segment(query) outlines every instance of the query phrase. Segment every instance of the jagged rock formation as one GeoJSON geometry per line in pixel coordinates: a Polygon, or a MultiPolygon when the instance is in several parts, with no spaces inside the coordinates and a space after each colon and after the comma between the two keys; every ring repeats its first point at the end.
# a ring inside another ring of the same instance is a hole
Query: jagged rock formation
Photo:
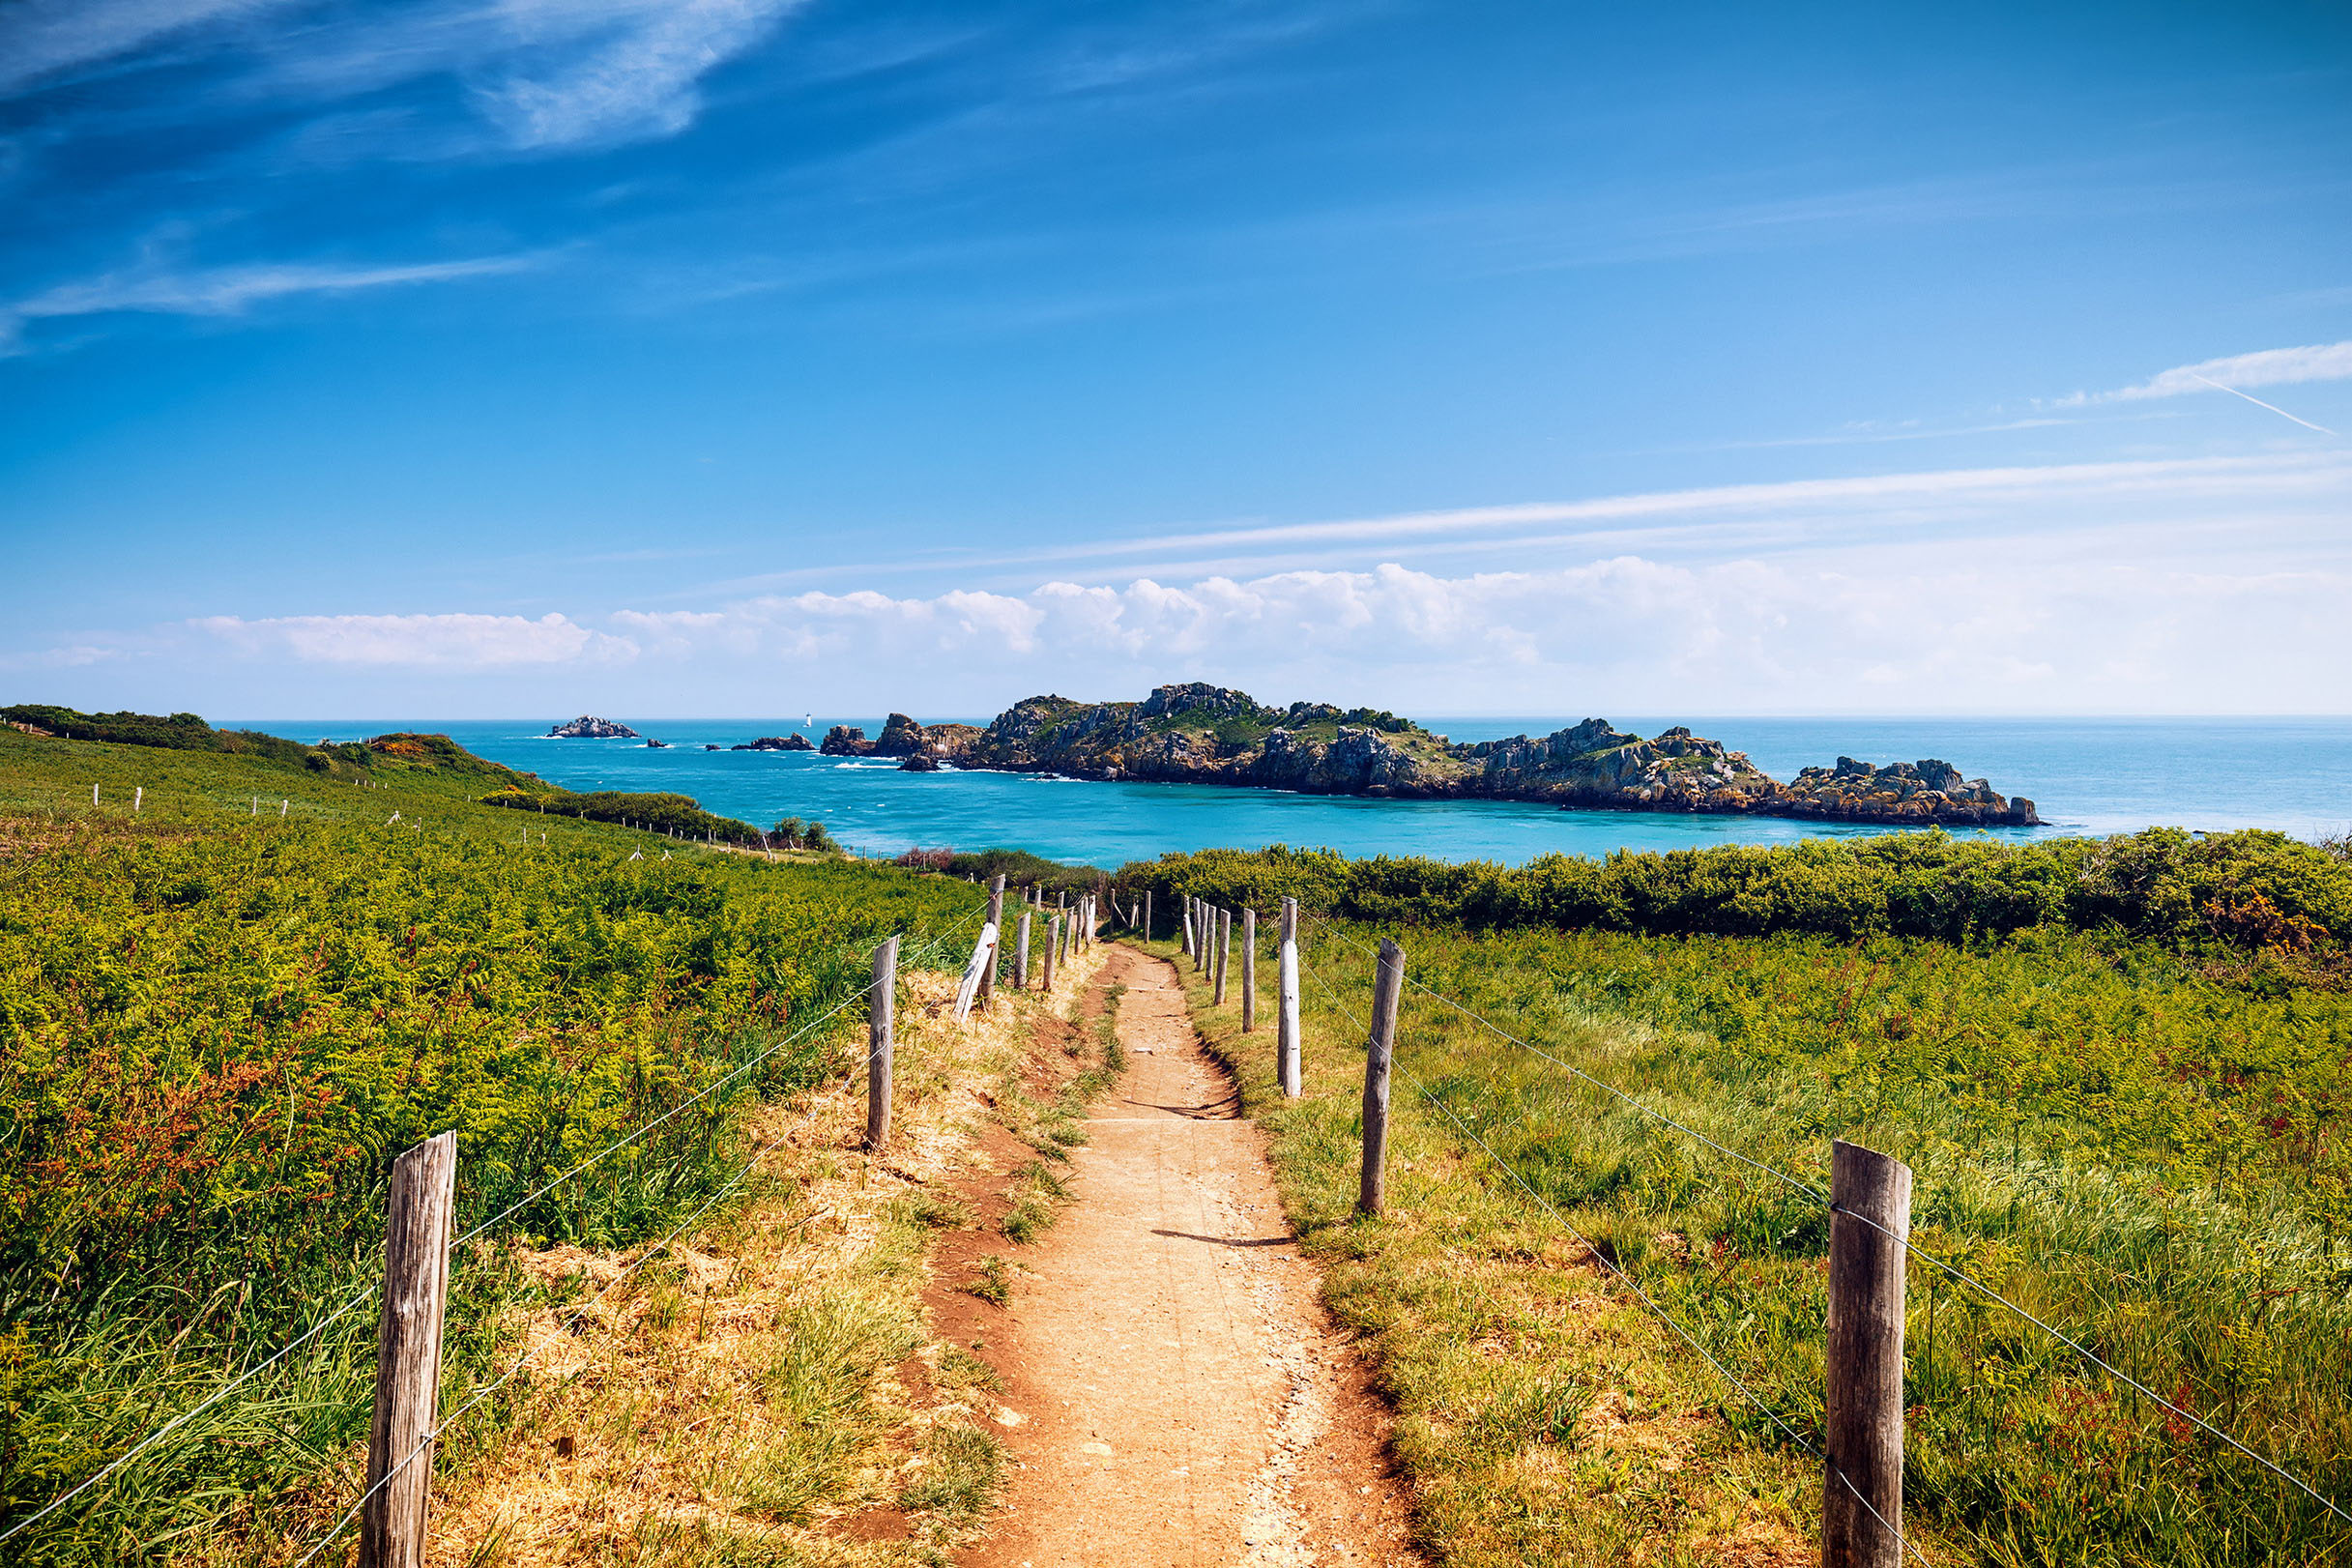
{"type": "Polygon", "coordinates": [[[889,714],[880,738],[869,741],[860,726],[833,726],[819,749],[827,755],[906,757],[924,755],[939,758],[961,752],[980,732],[974,725],[945,724],[926,728],[901,712],[889,714]]]}
{"type": "Polygon", "coordinates": [[[899,770],[914,772],[935,772],[941,770],[943,765],[933,756],[920,752],[908,754],[899,765],[899,770]]]}
{"type": "Polygon", "coordinates": [[[583,715],[575,719],[556,726],[549,733],[549,738],[639,739],[639,733],[624,724],[589,715],[583,715]]]}
{"type": "Polygon", "coordinates": [[[762,751],[805,752],[817,749],[803,737],[796,734],[782,737],[762,737],[749,743],[736,744],[728,749],[736,751],[762,751]]]}
{"type": "Polygon", "coordinates": [[[886,751],[856,730],[835,729],[823,749],[842,754],[924,755],[969,767],[1112,779],[1228,784],[1331,794],[1535,800],[1566,807],[1783,816],[1866,823],[2026,826],[2040,822],[2031,800],[2005,798],[1938,760],[1873,768],[1843,757],[1834,769],[1807,769],[1786,785],[1762,772],[1743,754],[1679,727],[1643,739],[1594,718],[1550,735],[1458,745],[1388,711],[1302,703],[1272,710],[1236,690],[1190,683],[1161,686],[1141,703],[1088,704],[1051,694],[1017,702],[983,730],[955,724],[925,728],[894,713],[883,740],[913,749],[886,751]]]}

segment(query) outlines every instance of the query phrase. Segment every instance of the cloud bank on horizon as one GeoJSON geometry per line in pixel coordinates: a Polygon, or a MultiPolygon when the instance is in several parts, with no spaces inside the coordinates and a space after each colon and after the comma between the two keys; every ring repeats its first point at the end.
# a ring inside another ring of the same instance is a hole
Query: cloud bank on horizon
{"type": "Polygon", "coordinates": [[[2265,711],[2336,711],[2352,675],[2352,654],[2332,631],[2352,590],[2352,542],[2332,527],[2352,501],[2352,452],[1896,476],[1185,535],[1156,541],[1162,554],[1257,562],[1266,569],[1123,575],[1124,544],[1099,549],[1086,577],[1053,576],[1022,589],[749,591],[696,609],[628,604],[601,612],[217,615],[69,644],[15,665],[59,671],[101,662],[199,665],[254,690],[407,689],[478,709],[480,682],[541,704],[753,716],[792,707],[985,712],[1036,690],[1116,697],[1169,680],[1209,679],[1286,696],[1322,696],[1440,713],[1612,708],[1622,711],[2215,711],[2254,689],[2265,711]],[[1558,541],[1612,551],[1546,569],[1415,570],[1379,553],[1433,541],[1445,552],[1527,554],[1558,541]],[[1360,570],[1287,564],[1298,543],[1374,551],[1360,570]],[[2068,528],[2018,533],[2018,508],[2065,506],[2068,528]],[[1745,550],[1722,550],[1724,510],[1741,513],[1745,550]],[[2243,508],[2258,498],[2266,520],[2250,527],[2243,508]]]}

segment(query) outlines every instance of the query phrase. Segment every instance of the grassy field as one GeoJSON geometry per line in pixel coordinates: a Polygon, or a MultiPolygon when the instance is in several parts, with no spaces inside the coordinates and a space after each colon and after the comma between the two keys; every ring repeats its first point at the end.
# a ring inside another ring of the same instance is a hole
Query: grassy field
{"type": "MultiPolygon", "coordinates": [[[[874,941],[906,931],[910,964],[975,915],[978,891],[960,883],[817,855],[769,858],[689,847],[663,834],[479,803],[509,770],[426,745],[371,748],[216,750],[41,739],[0,729],[0,1530],[15,1523],[362,1292],[378,1265],[385,1170],[398,1149],[446,1127],[460,1134],[459,1229],[498,1224],[456,1262],[451,1379],[474,1377],[498,1336],[475,1332],[537,1287],[507,1262],[505,1239],[614,1248],[657,1234],[711,1198],[742,1164],[748,1115],[840,1069],[846,1025],[827,1013],[857,996],[874,941]],[[577,1178],[540,1188],[617,1138],[683,1107],[577,1178]]],[[[316,1473],[363,1433],[375,1315],[364,1303],[109,1481],[0,1548],[25,1563],[270,1558],[228,1524],[268,1524],[267,1498],[316,1473]]]]}
{"type": "MultiPolygon", "coordinates": [[[[2352,995],[2328,982],[2282,985],[2259,953],[2186,952],[2142,940],[2051,928],[1960,944],[1891,937],[1690,937],[1308,921],[1304,1099],[1286,1105],[1272,1087],[1271,1024],[1248,1037],[1198,990],[1203,1027],[1241,1072],[1247,1107],[1268,1126],[1287,1203],[1327,1271],[1327,1299],[1369,1342],[1403,1414],[1399,1449],[1419,1485],[1423,1540],[1447,1564],[1807,1561],[1818,1519],[1818,1470],[1774,1418],[1817,1442],[1821,1413],[1824,1206],[1578,1078],[1581,1069],[1736,1151],[1822,1189],[1833,1136],[1897,1153],[1916,1170],[1914,1239],[2338,1499],[2352,1498],[2352,1219],[2339,1124],[2352,1048],[2352,995]],[[1522,1045],[1409,985],[1401,1016],[1388,1219],[1352,1223],[1363,1033],[1379,937],[1406,944],[1411,977],[1526,1043],[1522,1045]],[[1761,1402],[1750,1404],[1596,1264],[1585,1242],[1617,1263],[1761,1402]]],[[[1909,1278],[1907,1495],[1915,1542],[1933,1563],[2280,1564],[2352,1560],[2352,1528],[2180,1417],[2137,1396],[1996,1305],[1915,1262],[1909,1278]]]]}

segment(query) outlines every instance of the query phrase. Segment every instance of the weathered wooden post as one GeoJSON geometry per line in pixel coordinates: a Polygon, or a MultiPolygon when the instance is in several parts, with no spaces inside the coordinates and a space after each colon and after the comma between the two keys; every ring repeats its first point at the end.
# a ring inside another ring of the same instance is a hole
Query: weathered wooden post
{"type": "Polygon", "coordinates": [[[894,1041],[895,970],[900,939],[894,935],[877,947],[873,953],[869,1011],[868,1102],[865,1147],[878,1151],[884,1147],[888,1133],[891,1110],[894,1041]]]}
{"type": "Polygon", "coordinates": [[[1912,1174],[1905,1164],[1856,1145],[1834,1141],[1825,1372],[1823,1568],[1902,1568],[1905,1263],[1912,1174]]]}
{"type": "Polygon", "coordinates": [[[1299,1003],[1299,972],[1296,937],[1298,907],[1295,897],[1284,897],[1282,904],[1278,965],[1278,1079],[1285,1097],[1296,1098],[1302,1093],[1299,1003]]]}
{"type": "Polygon", "coordinates": [[[1357,1212],[1368,1216],[1380,1214],[1384,1204],[1384,1158],[1388,1120],[1390,1078],[1395,1028],[1405,965],[1405,951],[1392,941],[1383,940],[1379,949],[1367,1053],[1362,1107],[1362,1159],[1357,1212]]]}
{"type": "Polygon", "coordinates": [[[1210,929],[1214,945],[1213,999],[1215,1004],[1221,1005],[1226,1002],[1228,991],[1228,972],[1231,954],[1231,913],[1220,909],[1212,913],[1210,929]]]}
{"type": "Polygon", "coordinates": [[[1213,938],[1213,915],[1205,899],[1195,898],[1194,902],[1196,934],[1195,951],[1194,955],[1196,973],[1204,973],[1207,972],[1209,963],[1208,954],[1213,938]]]}
{"type": "Polygon", "coordinates": [[[1194,918],[1189,897],[1180,904],[1181,925],[1180,930],[1181,951],[1187,958],[1191,955],[1194,945],[1194,918]]]}
{"type": "Polygon", "coordinates": [[[1057,952],[1061,939],[1061,923],[1059,918],[1049,915],[1047,919],[1048,939],[1045,944],[1042,969],[1041,989],[1050,993],[1054,984],[1057,952]]]}
{"type": "MultiPolygon", "coordinates": [[[[986,920],[988,924],[1001,930],[1002,925],[1005,878],[1001,874],[992,879],[986,920]]],[[[998,961],[997,953],[992,951],[981,974],[977,1002],[985,1007],[993,998],[998,961]]]]}
{"type": "Polygon", "coordinates": [[[143,785],[134,787],[134,801],[133,808],[135,816],[142,808],[143,804],[143,785]]]}
{"type": "Polygon", "coordinates": [[[1031,936],[1032,915],[1026,907],[1019,922],[1017,938],[1015,963],[1015,989],[1027,989],[1029,981],[1031,936]]]}
{"type": "Polygon", "coordinates": [[[1147,887],[1143,894],[1141,928],[1144,940],[1148,943],[1152,938],[1152,891],[1147,887]]]}
{"type": "Polygon", "coordinates": [[[1243,932],[1241,944],[1241,1029],[1244,1033],[1255,1031],[1257,994],[1256,974],[1257,945],[1257,917],[1254,906],[1243,910],[1243,932]]]}
{"type": "Polygon", "coordinates": [[[100,804],[100,785],[95,781],[92,786],[92,803],[94,811],[100,804]]]}
{"type": "Polygon", "coordinates": [[[447,1130],[401,1154],[392,1166],[386,1230],[386,1270],[372,1421],[358,1557],[360,1568],[424,1568],[455,1168],[455,1133],[447,1130]]]}

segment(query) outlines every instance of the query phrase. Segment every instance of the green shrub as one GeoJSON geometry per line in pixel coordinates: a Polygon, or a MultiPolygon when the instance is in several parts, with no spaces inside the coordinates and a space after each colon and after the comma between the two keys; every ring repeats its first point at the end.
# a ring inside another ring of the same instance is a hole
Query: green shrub
{"type": "Polygon", "coordinates": [[[1846,939],[1884,935],[1960,942],[2039,928],[2110,930],[2181,946],[2210,942],[2308,953],[2337,950],[2352,934],[2352,863],[2327,849],[2266,830],[2202,835],[2156,828],[2109,839],[2057,838],[2017,842],[1929,832],[1814,838],[1777,847],[1731,845],[1673,852],[1618,852],[1602,860],[1552,854],[1519,867],[1383,856],[1352,860],[1326,850],[1205,851],[1129,864],[1118,874],[1122,898],[1144,890],[1266,907],[1290,895],[1311,910],[1370,921],[1509,928],[1604,929],[1665,935],[1803,933],[1846,939]]]}

